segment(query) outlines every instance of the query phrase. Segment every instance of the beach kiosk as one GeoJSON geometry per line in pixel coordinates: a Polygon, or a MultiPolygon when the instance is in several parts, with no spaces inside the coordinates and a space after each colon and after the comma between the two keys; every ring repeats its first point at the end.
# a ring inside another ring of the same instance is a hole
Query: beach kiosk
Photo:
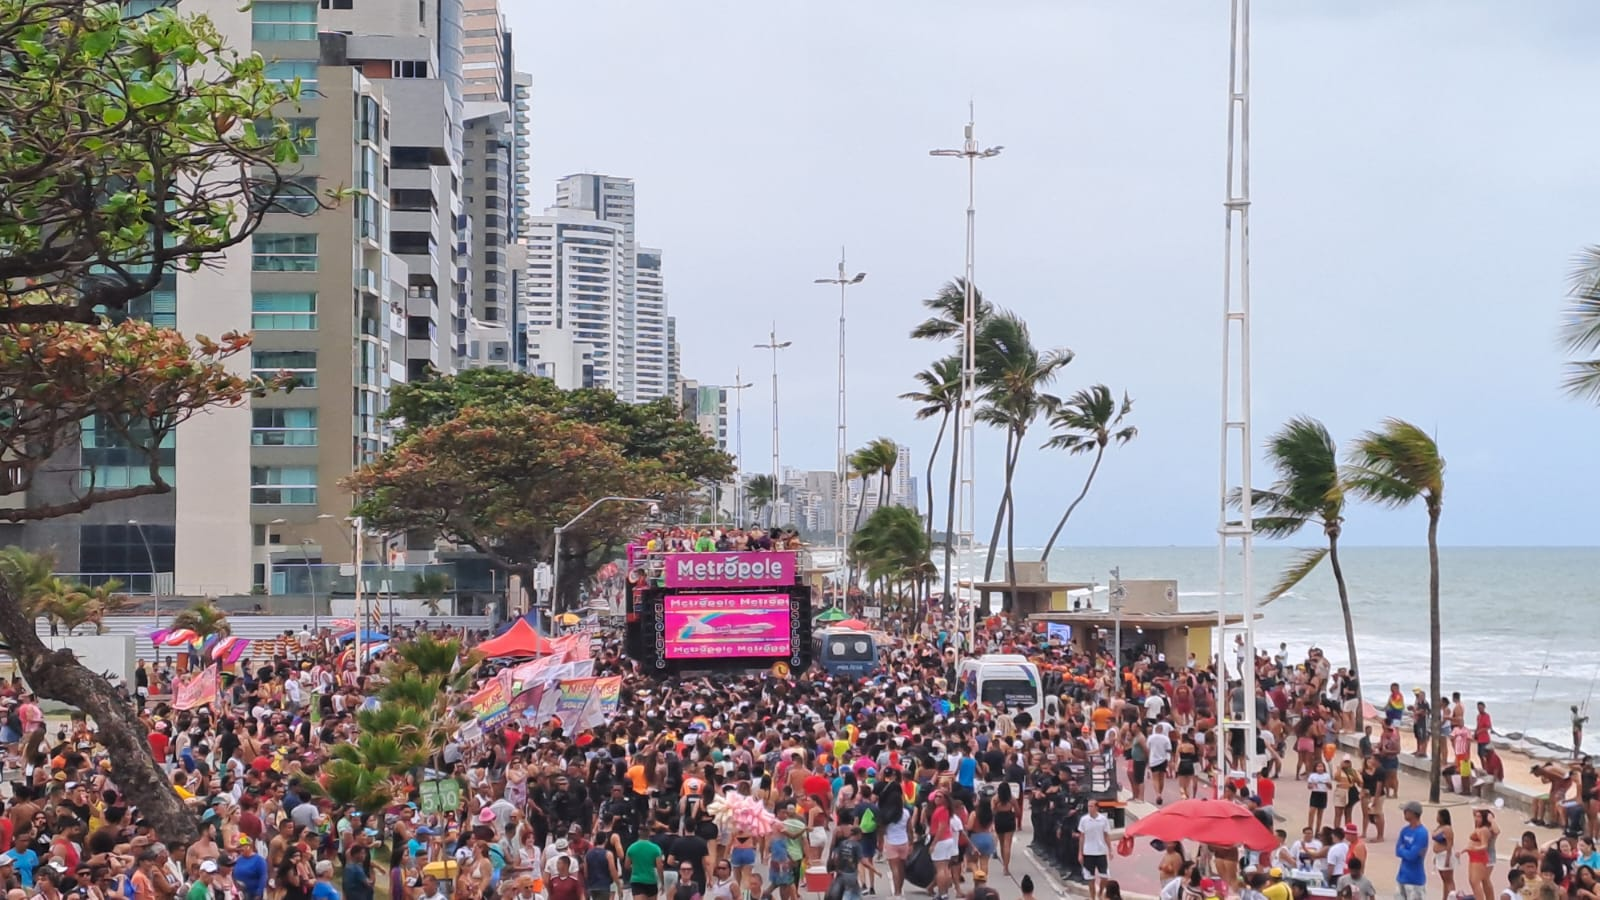
{"type": "MultiPolygon", "coordinates": [[[[1212,655],[1213,632],[1218,623],[1218,612],[1214,610],[1180,611],[1178,603],[1177,581],[1167,579],[1125,579],[1120,582],[1126,591],[1120,616],[1123,662],[1130,662],[1147,650],[1163,655],[1175,666],[1181,666],[1191,652],[1203,661],[1212,655]]],[[[1041,611],[1028,614],[1031,623],[1064,623],[1071,626],[1071,644],[1089,653],[1113,645],[1118,615],[1108,608],[1106,595],[1103,591],[1083,599],[1073,598],[1079,609],[1041,611]]],[[[1242,615],[1230,614],[1226,620],[1228,625],[1242,624],[1242,615]]]]}
{"type": "MultiPolygon", "coordinates": [[[[1005,579],[977,583],[975,587],[979,596],[978,610],[986,614],[991,607],[991,595],[998,594],[1002,600],[1001,610],[1003,614],[1027,616],[1045,612],[1064,612],[1072,609],[1069,593],[1092,590],[1093,583],[1058,582],[1049,580],[1044,564],[1040,562],[1018,562],[1014,564],[1015,585],[1005,579]]],[[[964,589],[974,588],[973,583],[964,581],[959,585],[964,589]]]]}

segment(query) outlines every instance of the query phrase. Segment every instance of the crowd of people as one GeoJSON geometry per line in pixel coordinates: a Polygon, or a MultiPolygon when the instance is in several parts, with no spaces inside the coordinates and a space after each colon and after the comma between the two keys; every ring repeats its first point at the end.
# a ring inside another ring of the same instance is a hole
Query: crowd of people
{"type": "MultiPolygon", "coordinates": [[[[1403,900],[1425,870],[1462,895],[1489,896],[1498,827],[1486,809],[1461,836],[1444,810],[1430,829],[1413,801],[1391,823],[1385,805],[1395,797],[1400,717],[1387,718],[1375,740],[1362,719],[1355,679],[1317,652],[1293,666],[1285,654],[1256,656],[1261,769],[1246,772],[1243,744],[1219,749],[1214,739],[1218,668],[1190,659],[1174,666],[1153,649],[1124,667],[1120,684],[1110,661],[997,617],[981,628],[978,651],[1027,654],[1044,671],[1049,713],[1040,722],[1021,710],[970,702],[957,691],[957,655],[949,634],[930,624],[904,628],[873,677],[858,681],[809,672],[656,680],[644,677],[610,633],[593,637],[594,675],[624,677],[616,717],[580,733],[516,718],[478,741],[447,744],[436,764],[458,782],[459,805],[439,809],[410,784],[406,800],[378,810],[335,806],[318,787],[327,748],[354,737],[357,710],[368,704],[386,660],[336,665],[332,633],[263,644],[273,656],[237,665],[215,704],[179,712],[163,694],[168,667],[145,670],[138,699],[151,750],[201,824],[202,837],[188,846],[168,846],[121,792],[90,722],[48,722],[23,684],[0,685],[9,797],[0,811],[0,881],[10,900],[340,900],[581,900],[666,897],[672,900],[796,900],[821,872],[832,900],[924,890],[935,900],[1032,896],[1032,879],[1012,880],[1018,834],[1027,829],[1100,899],[1119,900],[1112,826],[1086,781],[1096,761],[1116,772],[1123,792],[1110,801],[1220,795],[1253,811],[1274,830],[1277,781],[1304,779],[1313,799],[1299,839],[1259,855],[1233,847],[1167,845],[1161,864],[1165,900],[1238,892],[1281,900],[1300,890],[1285,873],[1314,869],[1355,900],[1374,896],[1364,872],[1368,842],[1396,840],[1403,900]],[[734,801],[760,804],[763,827],[725,813],[734,801]],[[1339,735],[1364,733],[1356,755],[1339,755],[1339,735]],[[1050,817],[1070,799],[1079,804],[1069,817],[1050,817]]],[[[1557,884],[1574,900],[1597,900],[1592,806],[1586,836],[1538,850],[1533,872],[1512,856],[1523,886],[1557,884]]],[[[1568,816],[1567,788],[1595,804],[1595,770],[1586,760],[1575,770],[1554,771],[1546,816],[1568,816]]],[[[685,529],[648,537],[661,550],[703,540],[761,546],[762,532],[702,534],[685,529]]],[[[1445,717],[1452,746],[1479,731],[1458,721],[1459,702],[1445,717]]],[[[1225,697],[1241,714],[1240,656],[1225,697]]],[[[1497,758],[1485,741],[1470,741],[1483,767],[1497,758]]],[[[478,636],[446,633],[463,639],[463,659],[478,636]]]]}

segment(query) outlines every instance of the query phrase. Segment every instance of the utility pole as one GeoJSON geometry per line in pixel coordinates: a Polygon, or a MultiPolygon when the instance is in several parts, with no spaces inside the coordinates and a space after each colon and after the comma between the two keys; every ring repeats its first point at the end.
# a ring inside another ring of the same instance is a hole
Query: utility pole
{"type": "MultiPolygon", "coordinates": [[[[966,160],[968,172],[964,281],[962,376],[959,403],[958,440],[953,450],[957,456],[960,484],[957,501],[960,541],[960,559],[972,561],[975,548],[976,501],[975,496],[975,344],[977,325],[976,291],[974,282],[975,260],[975,162],[999,155],[1004,146],[981,148],[974,135],[974,109],[969,103],[969,120],[964,129],[964,141],[961,149],[937,149],[929,151],[931,156],[960,158],[966,160]]],[[[978,594],[974,586],[968,590],[964,628],[967,652],[971,653],[974,643],[976,605],[978,594]]],[[[945,590],[947,598],[951,596],[951,560],[950,545],[953,535],[946,534],[945,590]]],[[[975,568],[971,577],[975,581],[975,568]]]]}
{"type": "Polygon", "coordinates": [[[1256,609],[1253,581],[1253,504],[1251,470],[1252,461],[1249,230],[1249,0],[1232,0],[1230,7],[1230,49],[1227,122],[1222,354],[1223,368],[1220,441],[1218,574],[1219,626],[1217,630],[1218,758],[1224,765],[1230,752],[1230,731],[1240,732],[1245,768],[1255,769],[1249,762],[1256,752],[1254,629],[1256,609]],[[1224,659],[1228,648],[1228,585],[1227,564],[1236,541],[1242,568],[1238,592],[1247,660],[1241,668],[1242,717],[1234,720],[1224,659]],[[1241,503],[1238,518],[1230,522],[1229,500],[1236,490],[1241,503]]]}
{"type": "Polygon", "coordinates": [[[791,346],[793,341],[778,341],[774,321],[768,343],[753,345],[758,349],[767,349],[771,351],[772,359],[772,433],[771,454],[772,476],[772,499],[769,505],[768,528],[776,528],[777,505],[781,499],[778,367],[778,352],[791,346]]]}
{"type": "Polygon", "coordinates": [[[736,368],[735,383],[726,389],[735,392],[736,398],[735,454],[736,468],[734,523],[737,526],[742,520],[745,509],[745,492],[742,447],[742,394],[744,390],[753,387],[753,382],[744,382],[742,378],[742,369],[736,368]]]}
{"type": "Polygon", "coordinates": [[[846,300],[848,287],[862,282],[866,276],[865,271],[848,276],[843,246],[836,277],[815,279],[813,283],[838,285],[840,294],[838,361],[837,430],[836,443],[836,487],[835,542],[842,558],[847,545],[846,524],[848,457],[846,382],[846,300]]]}

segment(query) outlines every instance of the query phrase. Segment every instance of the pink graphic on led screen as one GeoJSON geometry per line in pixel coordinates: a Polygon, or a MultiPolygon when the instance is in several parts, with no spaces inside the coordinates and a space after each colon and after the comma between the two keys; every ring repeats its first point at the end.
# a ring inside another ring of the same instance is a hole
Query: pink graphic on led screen
{"type": "Polygon", "coordinates": [[[672,595],[665,598],[664,620],[665,657],[670,660],[746,657],[782,657],[790,655],[790,602],[787,594],[724,594],[720,595],[672,595]]]}

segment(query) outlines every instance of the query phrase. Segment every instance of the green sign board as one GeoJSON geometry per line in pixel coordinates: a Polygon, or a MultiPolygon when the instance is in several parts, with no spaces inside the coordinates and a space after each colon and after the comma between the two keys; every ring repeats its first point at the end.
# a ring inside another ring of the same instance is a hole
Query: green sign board
{"type": "Polygon", "coordinates": [[[454,778],[428,780],[423,782],[420,789],[420,809],[425,814],[459,811],[462,801],[460,785],[454,778]]]}

